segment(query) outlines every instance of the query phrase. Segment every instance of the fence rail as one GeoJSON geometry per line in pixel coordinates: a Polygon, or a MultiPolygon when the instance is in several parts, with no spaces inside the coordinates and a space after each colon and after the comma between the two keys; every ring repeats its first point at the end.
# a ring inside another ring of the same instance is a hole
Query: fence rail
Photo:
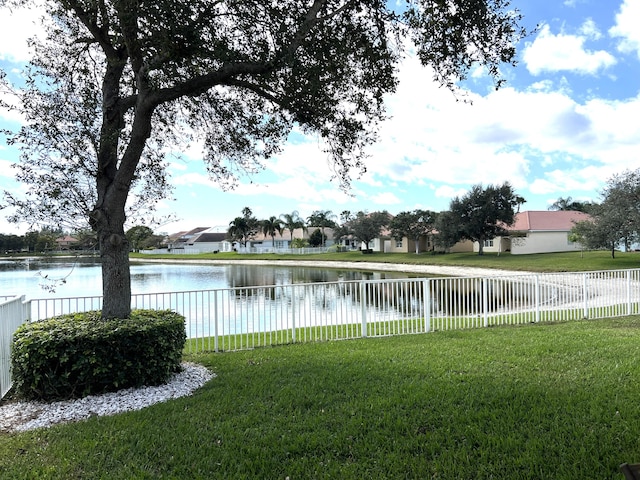
{"type": "MultiPolygon", "coordinates": [[[[208,350],[219,351],[244,349],[285,343],[424,333],[436,330],[478,328],[491,326],[631,315],[640,313],[640,269],[589,272],[533,274],[484,277],[411,278],[406,279],[346,281],[143,294],[132,295],[132,308],[171,309],[185,316],[189,351],[208,350]]],[[[8,389],[9,349],[12,333],[25,319],[38,320],[66,313],[96,310],[102,308],[102,297],[89,297],[34,299],[25,302],[23,297],[0,303],[0,323],[2,394],[8,389]]]]}

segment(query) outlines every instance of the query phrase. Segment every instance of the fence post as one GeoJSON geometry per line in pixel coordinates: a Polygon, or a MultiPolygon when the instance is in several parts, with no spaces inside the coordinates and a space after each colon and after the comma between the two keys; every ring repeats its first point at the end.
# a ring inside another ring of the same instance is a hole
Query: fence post
{"type": "Polygon", "coordinates": [[[424,321],[424,325],[425,333],[429,333],[431,329],[431,325],[430,290],[430,279],[426,277],[423,281],[423,303],[424,321]]]}
{"type": "Polygon", "coordinates": [[[483,313],[483,319],[484,327],[488,327],[488,280],[485,276],[482,279],[482,291],[483,313]]]}
{"type": "Polygon", "coordinates": [[[587,282],[589,274],[585,272],[583,275],[583,318],[587,319],[589,318],[588,311],[588,282],[587,282]]]}
{"type": "Polygon", "coordinates": [[[214,313],[214,350],[216,353],[219,352],[219,338],[218,315],[218,294],[222,294],[222,291],[217,291],[217,289],[214,293],[214,309],[213,307],[214,313]]]}
{"type": "Polygon", "coordinates": [[[536,274],[534,278],[535,280],[534,284],[535,286],[534,296],[535,306],[535,322],[538,323],[540,322],[541,311],[541,307],[540,300],[541,299],[540,288],[539,276],[536,274]]]}
{"type": "Polygon", "coordinates": [[[292,316],[291,314],[292,322],[292,342],[295,343],[297,335],[296,334],[296,311],[295,307],[296,303],[296,298],[295,293],[296,287],[293,285],[291,285],[291,293],[292,299],[291,303],[292,307],[292,316]]]}
{"type": "Polygon", "coordinates": [[[361,281],[360,284],[361,311],[361,322],[362,330],[361,335],[363,338],[367,337],[368,332],[367,331],[367,315],[366,311],[367,309],[366,300],[367,296],[366,285],[365,281],[361,281]]]}
{"type": "Polygon", "coordinates": [[[626,308],[626,315],[631,315],[632,310],[631,309],[631,273],[630,269],[625,271],[626,281],[627,305],[626,308]]]}

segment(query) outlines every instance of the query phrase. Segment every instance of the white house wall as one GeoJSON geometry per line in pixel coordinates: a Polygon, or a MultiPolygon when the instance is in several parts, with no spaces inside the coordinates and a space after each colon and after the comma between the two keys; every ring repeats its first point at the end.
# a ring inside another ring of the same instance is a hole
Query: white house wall
{"type": "Polygon", "coordinates": [[[579,251],[581,247],[579,243],[573,243],[568,241],[568,232],[564,231],[558,231],[554,232],[529,232],[526,237],[514,238],[511,242],[511,254],[518,254],[549,253],[555,252],[579,251]]]}

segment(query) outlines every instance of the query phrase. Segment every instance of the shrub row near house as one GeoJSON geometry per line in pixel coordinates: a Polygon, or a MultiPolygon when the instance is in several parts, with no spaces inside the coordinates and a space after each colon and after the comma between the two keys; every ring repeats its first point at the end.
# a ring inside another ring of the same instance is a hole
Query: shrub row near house
{"type": "Polygon", "coordinates": [[[172,311],[133,310],[129,319],[100,320],[100,311],[63,315],[46,320],[22,325],[15,333],[12,350],[12,373],[16,395],[26,399],[52,400],[75,398],[127,388],[165,383],[173,373],[179,371],[184,346],[186,339],[184,317],[172,311]]]}

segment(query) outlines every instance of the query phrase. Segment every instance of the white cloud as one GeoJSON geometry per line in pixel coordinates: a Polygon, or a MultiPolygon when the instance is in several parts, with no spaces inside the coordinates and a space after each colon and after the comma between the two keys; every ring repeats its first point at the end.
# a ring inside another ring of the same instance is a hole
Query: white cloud
{"type": "Polygon", "coordinates": [[[591,40],[596,40],[601,39],[602,35],[597,26],[595,22],[591,19],[587,19],[583,24],[583,25],[577,30],[587,38],[591,40]]]}
{"type": "Polygon", "coordinates": [[[456,197],[460,197],[466,193],[467,189],[463,188],[455,188],[446,184],[435,189],[435,196],[438,198],[452,199],[456,197]]]}
{"type": "Polygon", "coordinates": [[[594,37],[596,31],[593,22],[589,21],[581,27],[581,35],[552,34],[548,25],[543,25],[534,41],[527,44],[523,52],[523,60],[527,68],[532,75],[539,75],[543,72],[571,71],[581,74],[587,74],[592,75],[615,64],[617,59],[604,50],[592,51],[585,48],[585,41],[594,37]]]}
{"type": "Polygon", "coordinates": [[[381,192],[371,197],[370,201],[371,200],[374,204],[384,206],[384,207],[388,206],[401,204],[402,202],[394,193],[390,192],[381,192]]]}
{"type": "Polygon", "coordinates": [[[615,18],[616,22],[614,26],[609,29],[609,34],[615,38],[619,38],[618,50],[624,53],[632,53],[635,51],[640,59],[640,30],[638,27],[638,20],[640,17],[640,1],[636,0],[624,0],[621,5],[620,9],[615,18]]]}
{"type": "Polygon", "coordinates": [[[28,8],[21,8],[11,9],[5,6],[0,8],[0,60],[5,60],[17,63],[23,63],[27,61],[31,58],[31,53],[27,43],[28,39],[36,36],[41,33],[42,29],[39,21],[42,15],[42,6],[35,3],[30,3],[28,8]]]}
{"type": "Polygon", "coordinates": [[[563,196],[567,196],[571,192],[589,190],[596,192],[603,179],[610,177],[613,173],[608,167],[589,167],[584,169],[562,170],[554,170],[545,173],[544,178],[536,179],[531,185],[529,189],[532,193],[543,195],[557,193],[563,196]]]}
{"type": "Polygon", "coordinates": [[[632,167],[637,158],[634,148],[640,143],[640,125],[630,120],[640,115],[640,98],[612,101],[597,99],[581,102],[574,100],[569,89],[543,81],[524,91],[510,87],[482,96],[471,94],[473,105],[455,101],[450,92],[435,87],[412,60],[407,60],[401,71],[401,83],[397,93],[389,102],[390,120],[382,125],[380,143],[372,147],[372,159],[367,164],[370,185],[397,183],[405,187],[434,182],[436,198],[450,198],[460,194],[460,185],[499,183],[509,181],[517,190],[524,189],[534,193],[562,192],[570,188],[583,191],[601,183],[606,177],[603,169],[594,177],[584,174],[575,165],[576,158],[584,165],[593,162],[610,172],[632,167]],[[561,181],[553,176],[545,177],[544,172],[551,166],[556,169],[570,169],[571,173],[561,181]]]}
{"type": "Polygon", "coordinates": [[[172,178],[172,184],[178,186],[187,186],[202,185],[211,187],[215,187],[216,185],[208,176],[201,173],[192,172],[178,175],[177,175],[172,178]]]}
{"type": "Polygon", "coordinates": [[[14,178],[15,174],[15,170],[12,167],[12,166],[14,162],[6,160],[0,159],[0,177],[14,178]]]}

